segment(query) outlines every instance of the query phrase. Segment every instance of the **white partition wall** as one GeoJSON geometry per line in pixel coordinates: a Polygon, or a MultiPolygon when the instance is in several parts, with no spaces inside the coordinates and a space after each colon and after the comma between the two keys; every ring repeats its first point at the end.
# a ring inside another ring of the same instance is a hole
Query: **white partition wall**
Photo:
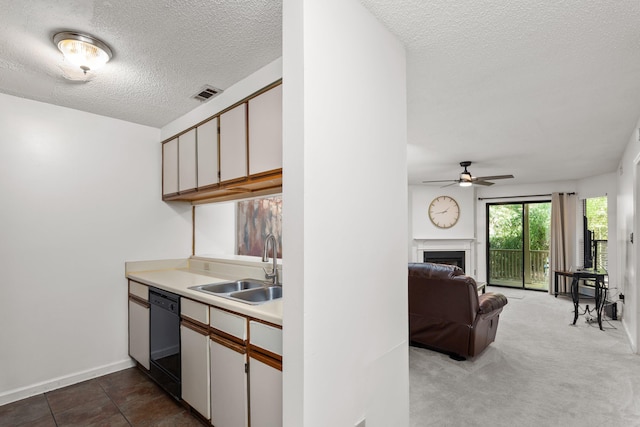
{"type": "Polygon", "coordinates": [[[283,99],[284,146],[283,245],[286,264],[284,311],[284,423],[286,427],[354,426],[365,420],[367,426],[409,426],[409,412],[407,318],[407,209],[405,52],[401,44],[356,0],[284,0],[283,99]]]}

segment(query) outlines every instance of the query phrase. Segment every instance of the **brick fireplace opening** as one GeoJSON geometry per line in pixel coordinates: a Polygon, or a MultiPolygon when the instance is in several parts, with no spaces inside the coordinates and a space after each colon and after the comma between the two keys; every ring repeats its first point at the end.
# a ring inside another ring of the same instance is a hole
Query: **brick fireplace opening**
{"type": "Polygon", "coordinates": [[[423,256],[423,262],[428,262],[442,264],[454,265],[460,267],[464,272],[465,268],[465,251],[424,251],[423,256]]]}

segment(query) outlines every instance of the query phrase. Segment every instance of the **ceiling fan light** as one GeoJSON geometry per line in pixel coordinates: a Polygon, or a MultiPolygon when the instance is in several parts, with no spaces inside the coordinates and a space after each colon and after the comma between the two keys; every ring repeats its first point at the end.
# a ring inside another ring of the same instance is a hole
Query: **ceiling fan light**
{"type": "Polygon", "coordinates": [[[472,182],[470,181],[460,181],[459,186],[462,187],[468,187],[472,186],[472,182]]]}
{"type": "Polygon", "coordinates": [[[88,35],[70,31],[55,34],[53,40],[58,48],[70,63],[79,67],[85,72],[98,69],[106,64],[112,57],[112,51],[105,43],[93,37],[88,35]]]}

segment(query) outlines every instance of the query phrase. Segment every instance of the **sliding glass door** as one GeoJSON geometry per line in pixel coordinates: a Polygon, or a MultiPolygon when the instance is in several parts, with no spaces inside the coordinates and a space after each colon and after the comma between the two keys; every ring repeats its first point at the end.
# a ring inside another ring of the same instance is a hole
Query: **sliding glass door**
{"type": "Polygon", "coordinates": [[[487,204],[487,263],[488,281],[490,285],[505,286],[539,290],[548,290],[548,279],[550,224],[551,202],[520,202],[513,203],[487,204]]]}

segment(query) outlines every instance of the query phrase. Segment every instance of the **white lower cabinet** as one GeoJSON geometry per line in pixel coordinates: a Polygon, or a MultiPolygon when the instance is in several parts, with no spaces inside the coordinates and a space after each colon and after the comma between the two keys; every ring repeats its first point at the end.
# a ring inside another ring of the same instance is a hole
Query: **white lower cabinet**
{"type": "Polygon", "coordinates": [[[183,321],[180,328],[181,332],[181,356],[182,378],[182,399],[203,416],[208,419],[210,418],[210,356],[208,331],[203,330],[196,325],[183,321]]]}
{"type": "Polygon", "coordinates": [[[212,335],[210,341],[211,409],[211,423],[216,427],[246,427],[248,423],[248,397],[246,368],[247,360],[245,347],[220,337],[212,335]]]}
{"type": "Polygon", "coordinates": [[[281,367],[277,363],[273,366],[251,356],[249,364],[250,366],[250,411],[251,427],[282,427],[282,374],[281,367]]]}
{"type": "Polygon", "coordinates": [[[148,287],[137,282],[129,281],[129,298],[128,302],[129,320],[129,355],[139,363],[146,369],[150,369],[149,329],[149,316],[148,287]]]}
{"type": "Polygon", "coordinates": [[[250,333],[249,356],[250,412],[251,427],[282,427],[282,329],[275,325],[266,324],[252,319],[249,323],[250,333]]]}

